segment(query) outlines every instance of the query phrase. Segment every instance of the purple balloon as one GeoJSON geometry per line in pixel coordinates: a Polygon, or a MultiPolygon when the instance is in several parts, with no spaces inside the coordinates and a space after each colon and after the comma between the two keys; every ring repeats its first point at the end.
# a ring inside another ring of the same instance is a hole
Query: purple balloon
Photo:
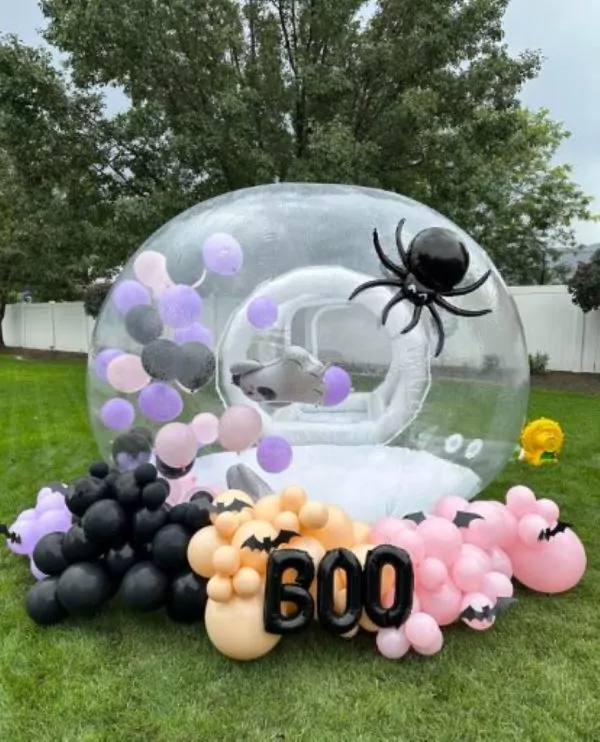
{"type": "Polygon", "coordinates": [[[65,506],[65,510],[51,510],[44,513],[38,518],[37,525],[40,538],[50,533],[57,532],[65,532],[69,530],[72,525],[72,515],[65,506]]]}
{"type": "Polygon", "coordinates": [[[205,265],[207,269],[219,275],[229,276],[237,274],[241,269],[243,265],[243,252],[241,247],[237,240],[230,235],[222,233],[215,233],[207,238],[203,245],[202,250],[205,265]]]}
{"type": "Polygon", "coordinates": [[[124,315],[128,313],[133,308],[140,305],[151,305],[151,296],[148,290],[140,283],[134,280],[124,280],[116,285],[112,293],[112,300],[119,312],[124,315]]]}
{"type": "Polygon", "coordinates": [[[186,285],[177,285],[168,289],[159,297],[158,304],[158,309],[163,322],[167,325],[173,328],[179,329],[188,327],[198,320],[202,312],[203,304],[202,299],[195,289],[186,285]]]}
{"type": "Polygon", "coordinates": [[[343,369],[337,366],[330,366],[324,374],[323,379],[325,390],[323,402],[325,406],[337,406],[347,398],[351,390],[351,379],[348,373],[343,369]]]}
{"type": "Polygon", "coordinates": [[[289,468],[293,457],[293,452],[291,446],[285,438],[278,436],[267,436],[261,440],[257,448],[257,461],[263,470],[270,473],[279,473],[289,468]]]}
{"type": "Polygon", "coordinates": [[[201,343],[212,349],[214,346],[214,336],[211,330],[210,330],[200,323],[194,323],[187,327],[175,330],[174,335],[174,341],[180,345],[187,343],[201,343]]]}
{"type": "Polygon", "coordinates": [[[142,452],[135,454],[130,454],[123,452],[117,454],[115,461],[117,468],[121,471],[133,471],[143,464],[150,462],[151,456],[151,452],[142,452]]]}
{"type": "Polygon", "coordinates": [[[139,395],[138,400],[138,404],[141,411],[148,419],[157,422],[167,422],[175,420],[180,415],[183,410],[183,402],[180,393],[168,384],[160,382],[155,382],[146,387],[139,395]]]}
{"type": "Polygon", "coordinates": [[[40,537],[39,527],[37,521],[30,520],[26,521],[17,521],[9,528],[9,532],[14,534],[20,538],[20,542],[12,542],[10,538],[7,539],[7,546],[14,554],[23,555],[31,555],[36,544],[40,537]]]}
{"type": "Polygon", "coordinates": [[[123,355],[125,353],[118,349],[106,349],[102,351],[94,358],[92,366],[95,373],[98,377],[104,381],[107,381],[107,369],[110,363],[116,358],[123,355]]]}
{"type": "Polygon", "coordinates": [[[35,521],[37,517],[36,508],[30,508],[21,512],[18,516],[16,522],[22,523],[23,522],[28,522],[35,521]]]}
{"type": "Polygon", "coordinates": [[[270,297],[258,297],[251,301],[247,309],[247,316],[250,323],[257,329],[265,329],[271,327],[277,321],[278,313],[278,306],[270,297]]]}
{"type": "Polygon", "coordinates": [[[133,406],[129,401],[119,398],[113,398],[105,403],[100,410],[100,418],[105,427],[114,430],[124,430],[130,428],[135,419],[135,410],[133,406]]]}
{"type": "Polygon", "coordinates": [[[30,570],[32,574],[37,581],[41,581],[47,577],[47,575],[40,571],[32,557],[30,560],[30,570]]]}
{"type": "Polygon", "coordinates": [[[66,508],[65,497],[61,494],[57,492],[51,492],[47,496],[38,499],[38,504],[35,510],[37,518],[38,517],[47,512],[57,510],[61,510],[66,508]]]}

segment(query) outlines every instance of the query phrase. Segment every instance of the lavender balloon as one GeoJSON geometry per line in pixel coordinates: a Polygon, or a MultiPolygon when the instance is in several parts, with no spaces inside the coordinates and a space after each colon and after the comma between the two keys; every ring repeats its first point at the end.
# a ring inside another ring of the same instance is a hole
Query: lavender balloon
{"type": "Polygon", "coordinates": [[[250,323],[257,329],[266,329],[274,325],[277,320],[278,314],[278,306],[270,297],[257,297],[249,303],[247,310],[247,316],[250,323]]]}
{"type": "Polygon", "coordinates": [[[129,401],[119,398],[113,398],[105,403],[100,410],[100,418],[105,427],[114,430],[125,430],[132,426],[135,419],[135,410],[133,406],[129,401]]]}
{"type": "Polygon", "coordinates": [[[140,394],[138,398],[138,404],[141,411],[148,419],[157,422],[167,422],[177,419],[183,410],[183,402],[180,393],[168,384],[160,382],[155,382],[146,387],[140,394]]]}
{"type": "Polygon", "coordinates": [[[293,451],[290,445],[286,439],[280,436],[267,436],[261,440],[257,448],[257,461],[263,470],[270,473],[279,473],[285,471],[291,464],[293,457],[293,451]]]}
{"type": "Polygon", "coordinates": [[[106,349],[102,351],[94,358],[92,366],[95,374],[104,381],[107,381],[107,369],[111,362],[116,358],[124,355],[124,351],[117,349],[106,349]]]}
{"type": "Polygon", "coordinates": [[[20,541],[13,541],[7,538],[7,546],[14,554],[23,555],[31,555],[36,544],[40,537],[41,537],[37,521],[30,520],[28,521],[17,521],[9,528],[9,532],[18,537],[20,541]]]}
{"type": "Polygon", "coordinates": [[[174,335],[174,340],[177,344],[182,345],[188,343],[201,343],[212,349],[214,346],[214,335],[211,330],[200,323],[193,323],[187,327],[175,330],[174,335]]]}
{"type": "Polygon", "coordinates": [[[30,570],[32,574],[37,581],[41,581],[47,577],[47,575],[40,571],[32,557],[30,560],[30,570]]]}
{"type": "Polygon", "coordinates": [[[343,369],[337,366],[331,366],[324,374],[323,379],[325,390],[323,402],[325,406],[337,406],[347,398],[351,390],[351,379],[348,373],[343,369]]]}
{"type": "Polygon", "coordinates": [[[176,329],[185,328],[194,323],[201,316],[203,305],[202,299],[195,289],[189,286],[183,285],[177,285],[166,290],[160,297],[158,301],[158,307],[159,313],[164,324],[176,329]]]}
{"type": "Polygon", "coordinates": [[[243,251],[238,241],[230,235],[222,233],[215,233],[207,238],[203,245],[202,250],[205,265],[207,269],[219,275],[226,276],[236,275],[241,269],[243,265],[243,251]]]}
{"type": "Polygon", "coordinates": [[[45,513],[54,510],[62,510],[66,509],[65,499],[63,495],[57,492],[50,492],[47,496],[38,499],[38,504],[35,509],[36,515],[38,518],[45,513]]]}
{"type": "Polygon", "coordinates": [[[133,308],[140,305],[151,305],[151,297],[149,291],[139,282],[132,280],[126,280],[117,284],[112,293],[111,297],[114,304],[120,313],[124,315],[133,308]]]}
{"type": "Polygon", "coordinates": [[[40,538],[50,533],[57,532],[66,532],[72,525],[72,514],[67,510],[65,505],[64,510],[51,510],[44,513],[40,516],[37,522],[37,526],[40,538]]]}
{"type": "Polygon", "coordinates": [[[36,508],[30,508],[21,512],[18,516],[16,522],[22,523],[23,522],[28,522],[35,521],[37,518],[36,508]]]}

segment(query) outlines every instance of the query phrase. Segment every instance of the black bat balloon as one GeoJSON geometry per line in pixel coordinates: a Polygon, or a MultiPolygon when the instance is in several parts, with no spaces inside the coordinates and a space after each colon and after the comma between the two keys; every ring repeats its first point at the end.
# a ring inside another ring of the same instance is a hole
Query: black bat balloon
{"type": "Polygon", "coordinates": [[[21,538],[19,534],[9,531],[8,527],[4,524],[0,524],[0,535],[4,535],[11,543],[21,544],[21,538]]]}
{"type": "Polygon", "coordinates": [[[229,503],[224,503],[219,501],[212,503],[209,507],[210,512],[217,514],[220,514],[226,512],[240,512],[246,508],[252,507],[250,504],[239,499],[235,499],[229,503]]]}
{"type": "Polygon", "coordinates": [[[242,548],[248,548],[255,551],[260,551],[268,553],[279,546],[283,544],[289,543],[292,539],[300,536],[300,534],[291,530],[281,530],[275,538],[272,538],[268,536],[262,539],[262,540],[254,535],[251,536],[242,543],[242,548]]]}
{"type": "Polygon", "coordinates": [[[483,516],[474,513],[470,513],[462,511],[457,511],[453,523],[458,527],[468,528],[473,520],[483,519],[483,516]]]}
{"type": "Polygon", "coordinates": [[[403,519],[410,520],[418,524],[426,520],[426,515],[422,512],[416,512],[403,516],[403,519]]]}
{"type": "Polygon", "coordinates": [[[468,606],[460,615],[460,618],[470,621],[475,620],[490,620],[496,617],[506,610],[516,599],[510,598],[498,598],[494,606],[485,605],[480,611],[472,606],[468,606]]]}
{"type": "Polygon", "coordinates": [[[538,538],[539,541],[549,541],[555,536],[565,531],[569,528],[572,528],[572,524],[565,522],[558,521],[556,525],[552,528],[547,528],[542,530],[539,535],[538,538]]]}

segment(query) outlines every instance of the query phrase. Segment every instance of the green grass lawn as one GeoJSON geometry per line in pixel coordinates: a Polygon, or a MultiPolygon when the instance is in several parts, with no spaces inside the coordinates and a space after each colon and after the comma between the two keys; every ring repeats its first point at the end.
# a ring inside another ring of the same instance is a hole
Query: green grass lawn
{"type": "MultiPolygon", "coordinates": [[[[563,460],[558,467],[536,470],[512,462],[484,496],[500,498],[510,485],[522,482],[560,503],[564,520],[573,522],[588,551],[588,575],[573,592],[552,598],[518,590],[519,599],[490,632],[479,633],[457,625],[445,631],[446,645],[433,659],[411,656],[394,664],[378,656],[371,635],[347,643],[318,631],[285,639],[269,657],[251,664],[236,664],[220,656],[207,640],[202,626],[180,627],[161,615],[133,616],[115,602],[102,617],[44,630],[33,625],[24,612],[25,593],[33,581],[26,561],[0,548],[0,658],[0,742],[181,742],[350,741],[452,742],[500,740],[538,741],[600,740],[600,494],[600,398],[534,390],[529,414],[553,417],[563,424],[567,437],[563,460]]],[[[16,360],[0,355],[0,522],[11,522],[17,512],[31,504],[44,481],[75,478],[98,453],[87,423],[83,364],[16,360]]]]}

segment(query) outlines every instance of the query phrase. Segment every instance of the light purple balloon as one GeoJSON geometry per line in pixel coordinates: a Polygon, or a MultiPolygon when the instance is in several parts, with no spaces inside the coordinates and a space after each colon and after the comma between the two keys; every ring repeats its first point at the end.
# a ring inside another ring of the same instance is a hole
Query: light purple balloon
{"type": "Polygon", "coordinates": [[[31,522],[36,520],[37,516],[36,509],[34,508],[30,508],[21,512],[18,516],[16,522],[22,523],[23,522],[31,522]]]}
{"type": "Polygon", "coordinates": [[[38,518],[44,513],[49,511],[65,509],[66,505],[64,496],[57,492],[52,492],[48,495],[39,499],[35,511],[38,518]]]}
{"type": "Polygon", "coordinates": [[[53,491],[51,487],[46,486],[39,490],[36,500],[36,505],[40,505],[44,499],[51,495],[53,491]]]}
{"type": "Polygon", "coordinates": [[[226,276],[236,275],[241,269],[243,265],[243,251],[238,241],[230,235],[222,233],[215,233],[207,238],[203,245],[202,250],[205,266],[209,270],[219,275],[226,276]]]}
{"type": "Polygon", "coordinates": [[[289,468],[293,458],[293,451],[288,441],[284,438],[280,436],[267,436],[261,440],[257,448],[257,460],[262,469],[266,472],[271,473],[279,473],[289,468]]]}
{"type": "Polygon", "coordinates": [[[44,513],[38,518],[37,525],[40,538],[50,533],[57,532],[66,532],[72,525],[72,515],[66,508],[63,510],[51,510],[44,513]]]}
{"type": "Polygon", "coordinates": [[[128,313],[133,308],[137,306],[151,304],[151,296],[148,290],[140,283],[134,280],[124,280],[116,285],[112,293],[112,300],[119,312],[124,315],[128,313]]]}
{"type": "Polygon", "coordinates": [[[35,579],[38,581],[45,579],[48,575],[44,574],[37,566],[32,557],[30,560],[30,570],[35,579]]]}
{"type": "Polygon", "coordinates": [[[270,297],[257,297],[249,303],[247,310],[247,316],[250,323],[257,329],[265,329],[271,327],[277,321],[278,313],[278,305],[270,297]]]}
{"type": "Polygon", "coordinates": [[[214,336],[211,330],[200,323],[194,323],[187,327],[175,330],[174,335],[174,341],[180,345],[195,342],[203,344],[212,349],[214,346],[214,336]]]}
{"type": "Polygon", "coordinates": [[[135,419],[135,410],[133,406],[129,401],[119,398],[113,398],[105,403],[100,410],[100,418],[105,427],[114,430],[124,430],[131,427],[135,419]]]}
{"type": "Polygon", "coordinates": [[[98,377],[104,381],[107,381],[107,369],[110,363],[116,358],[124,355],[124,351],[117,349],[105,349],[99,353],[94,359],[92,366],[95,373],[98,377]]]}
{"type": "Polygon", "coordinates": [[[199,319],[201,315],[203,306],[202,298],[194,288],[186,285],[177,285],[168,289],[159,297],[158,304],[158,309],[163,322],[167,325],[173,328],[179,329],[188,327],[199,319]]]}
{"type": "Polygon", "coordinates": [[[180,415],[183,410],[183,402],[180,393],[168,384],[160,382],[154,382],[141,391],[138,398],[138,404],[141,411],[147,418],[155,422],[167,422],[175,420],[180,415]]]}
{"type": "Polygon", "coordinates": [[[343,369],[337,366],[331,366],[326,371],[323,377],[325,392],[323,402],[325,406],[334,406],[338,405],[346,399],[350,393],[351,389],[351,379],[348,373],[343,369]]]}
{"type": "Polygon", "coordinates": [[[40,537],[38,521],[29,520],[27,521],[17,521],[9,528],[9,532],[14,534],[20,537],[20,543],[14,542],[7,538],[7,546],[13,553],[21,555],[30,555],[40,537]]]}

